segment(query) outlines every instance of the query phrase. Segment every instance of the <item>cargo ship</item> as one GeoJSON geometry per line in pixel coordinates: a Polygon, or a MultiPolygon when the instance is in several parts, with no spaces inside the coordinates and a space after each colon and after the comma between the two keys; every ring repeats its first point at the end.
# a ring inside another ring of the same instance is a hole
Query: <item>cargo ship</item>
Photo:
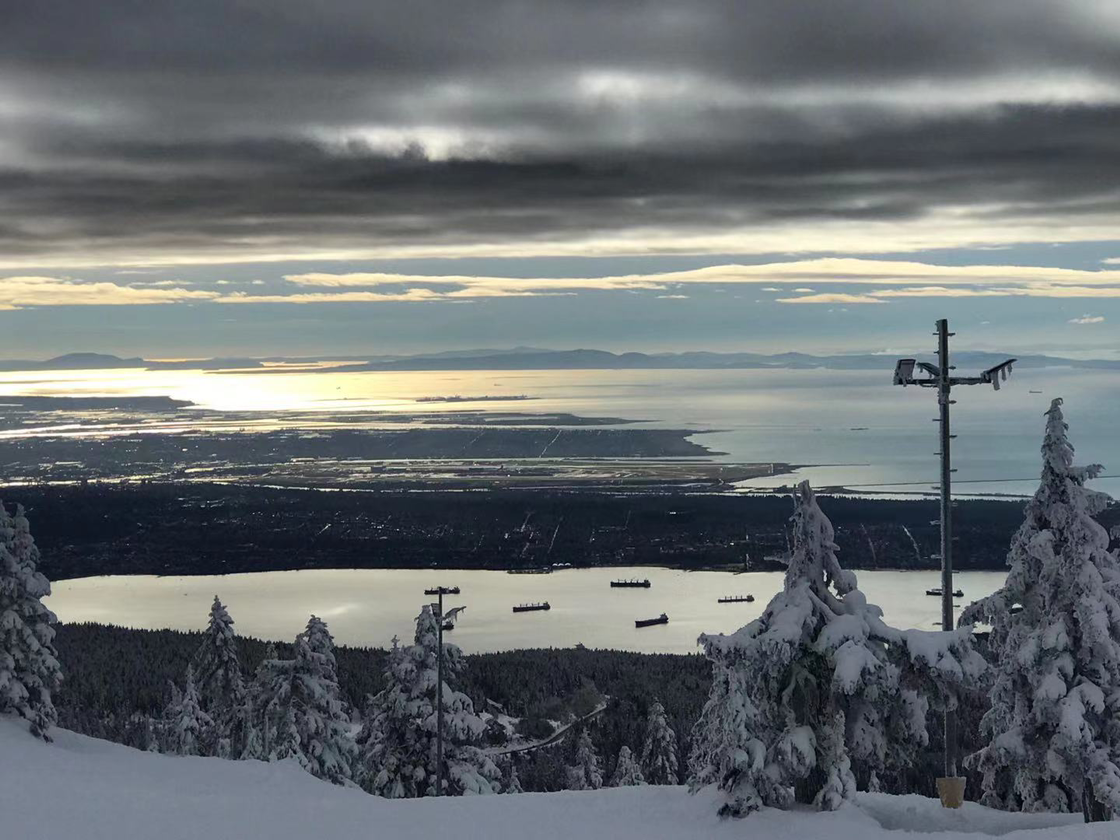
{"type": "MultiPolygon", "coordinates": [[[[926,589],[926,595],[937,597],[941,597],[943,593],[943,589],[939,587],[935,588],[926,589]]],[[[955,598],[964,598],[963,590],[957,589],[952,593],[955,598]]]]}
{"type": "Polygon", "coordinates": [[[650,588],[652,583],[647,579],[640,580],[634,579],[632,580],[615,580],[611,581],[610,586],[613,588],[650,588]]]}
{"type": "Polygon", "coordinates": [[[718,603],[751,603],[755,600],[753,595],[748,594],[744,596],[728,596],[718,598],[718,603]]]}
{"type": "MultiPolygon", "coordinates": [[[[460,595],[460,588],[457,586],[443,589],[443,594],[448,595],[460,595]]],[[[435,588],[424,589],[424,594],[429,596],[438,595],[440,594],[440,588],[435,588]]]]}
{"type": "Polygon", "coordinates": [[[549,602],[545,602],[516,605],[511,608],[514,613],[536,611],[547,611],[551,609],[549,602]]]}
{"type": "Polygon", "coordinates": [[[663,613],[658,617],[652,619],[636,620],[635,623],[636,628],[640,628],[654,625],[667,624],[669,620],[667,614],[663,613]]]}

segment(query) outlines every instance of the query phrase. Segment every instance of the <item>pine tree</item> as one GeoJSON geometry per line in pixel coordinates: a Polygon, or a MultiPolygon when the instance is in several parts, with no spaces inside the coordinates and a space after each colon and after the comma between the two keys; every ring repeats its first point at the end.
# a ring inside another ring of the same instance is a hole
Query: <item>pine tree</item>
{"type": "Polygon", "coordinates": [[[143,748],[146,752],[156,753],[160,752],[161,737],[160,726],[159,722],[149,716],[146,717],[145,732],[145,738],[143,748]]]}
{"type": "Polygon", "coordinates": [[[855,758],[873,769],[914,760],[916,750],[927,743],[926,718],[930,698],[943,705],[954,705],[963,691],[975,689],[986,665],[972,647],[970,627],[951,632],[899,631],[884,624],[881,609],[866,602],[854,574],[839,567],[832,525],[821,511],[807,482],[800,483],[795,493],[794,542],[783,590],[770,601],[761,617],[733,634],[700,637],[713,667],[713,687],[695,729],[690,764],[692,790],[714,783],[726,794],[721,814],[744,815],[763,806],[788,807],[795,801],[811,803],[821,810],[834,810],[857,789],[850,762],[855,758]]]}
{"type": "Polygon", "coordinates": [[[304,752],[299,729],[296,722],[296,715],[292,706],[288,702],[276,707],[273,714],[272,739],[268,753],[268,761],[281,761],[289,758],[294,759],[305,769],[309,769],[311,764],[304,752]]]}
{"type": "Polygon", "coordinates": [[[242,759],[270,760],[274,738],[276,705],[274,690],[280,670],[277,650],[274,644],[270,642],[249,686],[246,690],[243,716],[246,728],[244,747],[241,755],[242,759]]]}
{"type": "Polygon", "coordinates": [[[182,756],[201,755],[201,746],[207,742],[214,722],[202,708],[200,696],[196,685],[192,666],[188,666],[183,691],[175,697],[167,715],[169,726],[167,734],[168,740],[165,751],[182,756]]]}
{"type": "Polygon", "coordinates": [[[245,690],[232,619],[216,595],[210,613],[208,628],[192,661],[203,707],[215,722],[213,735],[214,743],[209,746],[209,752],[223,757],[244,752],[246,731],[245,708],[245,690]]]}
{"type": "MultiPolygon", "coordinates": [[[[365,780],[367,761],[375,747],[379,734],[375,724],[377,713],[376,699],[371,695],[367,694],[364,702],[362,716],[362,725],[355,740],[358,749],[357,770],[354,780],[361,786],[366,787],[365,780]]],[[[395,636],[392,642],[394,647],[398,645],[398,640],[395,636]]]]}
{"type": "Polygon", "coordinates": [[[678,770],[677,739],[676,734],[670,726],[663,705],[655,699],[649,710],[647,720],[647,731],[642,751],[641,766],[645,781],[649,784],[662,785],[675,785],[679,783],[678,770]]]}
{"type": "Polygon", "coordinates": [[[516,754],[512,753],[498,755],[495,761],[502,775],[502,794],[512,794],[523,793],[516,764],[516,754]]]}
{"type": "Polygon", "coordinates": [[[28,721],[31,734],[50,742],[49,730],[58,720],[52,697],[61,685],[62,675],[53,644],[55,616],[40,600],[50,594],[50,583],[37,569],[39,556],[22,507],[18,507],[13,518],[0,502],[0,713],[13,712],[28,721]]]}
{"type": "Polygon", "coordinates": [[[276,702],[283,710],[277,734],[278,750],[293,754],[310,773],[339,785],[352,779],[357,750],[339,687],[333,641],[325,623],[315,616],[311,616],[306,629],[295,641],[295,657],[289,668],[279,669],[276,702]]]}
{"type": "Polygon", "coordinates": [[[1042,449],[1043,468],[1039,488],[1026,507],[1024,522],[1013,539],[1008,556],[1009,572],[1003,588],[966,609],[961,621],[983,619],[992,625],[990,649],[996,667],[991,706],[980,724],[986,745],[965,762],[983,774],[984,802],[997,807],[1027,810],[1083,811],[1086,820],[1108,819],[1108,811],[1120,815],[1120,555],[1108,552],[1109,534],[1093,517],[1108,505],[1110,498],[1083,485],[1101,472],[1101,466],[1075,467],[1060,400],[1056,398],[1049,409],[1042,449]]]}
{"type": "Polygon", "coordinates": [[[585,726],[581,731],[577,742],[574,765],[568,767],[568,790],[593,790],[600,789],[603,785],[603,778],[600,758],[592,740],[589,730],[585,726]]]}
{"type": "Polygon", "coordinates": [[[516,765],[516,761],[512,756],[508,756],[509,769],[503,791],[502,792],[506,794],[516,794],[523,793],[523,789],[519,777],[516,765]]]}
{"type": "MultiPolygon", "coordinates": [[[[363,733],[364,744],[362,784],[368,791],[390,798],[418,797],[436,794],[438,624],[430,606],[425,605],[417,619],[414,644],[403,648],[395,638],[386,663],[386,687],[374,700],[373,713],[366,722],[370,731],[363,733]]],[[[475,712],[471,699],[453,687],[464,665],[461,652],[456,645],[444,643],[443,656],[444,763],[443,776],[446,795],[499,793],[501,772],[480,747],[485,724],[475,712]]]]}
{"type": "Polygon", "coordinates": [[[267,752],[263,732],[252,715],[251,707],[245,706],[245,720],[243,746],[239,757],[244,760],[254,759],[259,760],[267,757],[267,752]]]}
{"type": "Polygon", "coordinates": [[[617,759],[614,773],[611,778],[610,787],[636,786],[648,784],[641,769],[633,756],[629,746],[623,745],[620,749],[617,759]]]}

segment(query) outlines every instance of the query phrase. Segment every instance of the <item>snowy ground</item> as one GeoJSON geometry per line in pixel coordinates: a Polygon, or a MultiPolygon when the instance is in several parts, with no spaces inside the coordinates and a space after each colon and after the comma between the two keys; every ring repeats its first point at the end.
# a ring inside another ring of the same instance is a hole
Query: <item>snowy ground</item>
{"type": "Polygon", "coordinates": [[[39,840],[293,840],[363,837],[378,840],[416,840],[447,836],[462,840],[607,840],[715,840],[741,838],[788,840],[902,840],[906,833],[921,832],[939,840],[967,840],[1000,834],[1010,840],[1116,840],[1120,835],[1117,823],[1084,826],[1076,816],[1003,814],[970,804],[957,813],[943,810],[936,801],[920,797],[862,796],[857,803],[834,814],[763,812],[740,821],[719,821],[710,796],[689,796],[684,788],[644,788],[437,800],[387,801],[317,781],[291,763],[270,764],[153,755],[56,729],[53,746],[36,742],[19,722],[0,717],[0,838],[35,838],[39,840]]]}

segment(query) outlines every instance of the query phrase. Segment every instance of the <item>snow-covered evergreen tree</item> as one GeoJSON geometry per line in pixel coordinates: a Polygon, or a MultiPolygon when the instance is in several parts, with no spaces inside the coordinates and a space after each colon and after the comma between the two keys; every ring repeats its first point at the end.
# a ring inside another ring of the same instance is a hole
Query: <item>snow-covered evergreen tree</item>
{"type": "Polygon", "coordinates": [[[274,707],[272,717],[272,737],[267,755],[268,761],[280,761],[291,758],[295,759],[302,766],[306,769],[310,768],[311,764],[304,752],[299,728],[296,722],[296,714],[291,704],[285,703],[274,707]]]}
{"type": "Polygon", "coordinates": [[[874,769],[913,757],[913,751],[927,743],[926,714],[930,700],[953,705],[961,691],[973,688],[986,665],[972,647],[970,627],[951,632],[899,631],[884,624],[881,609],[866,602],[854,574],[839,567],[832,525],[820,509],[807,482],[800,483],[795,491],[794,542],[783,590],[772,599],[760,617],[732,635],[705,635],[700,639],[713,663],[713,687],[694,732],[690,782],[693,790],[715,783],[726,794],[721,814],[743,815],[764,806],[788,807],[796,800],[830,811],[856,791],[851,759],[859,759],[874,769]]]}
{"type": "Polygon", "coordinates": [[[617,759],[615,769],[610,782],[610,787],[637,786],[647,784],[641,769],[635,760],[629,746],[623,745],[620,749],[617,759]]]}
{"type": "Polygon", "coordinates": [[[648,784],[663,785],[675,785],[679,783],[678,769],[677,736],[669,724],[664,707],[658,700],[654,700],[649,710],[647,718],[647,729],[642,751],[641,768],[645,780],[648,784]]]}
{"type": "Polygon", "coordinates": [[[60,687],[62,675],[53,644],[55,616],[40,600],[50,594],[50,583],[37,569],[39,556],[22,507],[17,507],[15,517],[9,515],[4,505],[0,502],[0,713],[12,712],[28,720],[31,734],[50,742],[49,729],[58,720],[52,696],[60,687]]]}
{"type": "MultiPolygon", "coordinates": [[[[414,645],[401,647],[395,638],[386,663],[386,687],[375,699],[372,720],[366,721],[370,731],[363,734],[363,788],[389,798],[417,797],[435,794],[436,763],[438,624],[430,606],[425,605],[417,619],[414,645]]],[[[444,792],[449,795],[499,793],[501,772],[480,747],[485,726],[468,696],[454,689],[454,682],[464,666],[459,647],[445,642],[443,650],[444,792]]]]}
{"type": "Polygon", "coordinates": [[[293,754],[310,773],[339,785],[352,779],[357,750],[338,683],[333,640],[325,623],[315,615],[310,617],[306,630],[295,639],[295,657],[290,666],[276,669],[277,689],[273,706],[283,709],[277,728],[277,746],[280,751],[293,754]],[[294,741],[299,741],[297,752],[294,741]]]}
{"type": "Polygon", "coordinates": [[[183,691],[174,697],[167,715],[168,725],[165,751],[178,755],[189,756],[200,755],[202,746],[206,743],[214,722],[202,708],[200,695],[197,689],[192,666],[188,666],[183,691]]]}
{"type": "Polygon", "coordinates": [[[517,773],[517,760],[512,754],[503,756],[498,765],[502,772],[502,793],[525,793],[521,786],[521,778],[517,773]]]}
{"type": "Polygon", "coordinates": [[[600,789],[603,785],[603,777],[600,757],[594,745],[588,728],[583,727],[577,741],[574,764],[568,768],[568,790],[593,790],[600,789]]]}
{"type": "Polygon", "coordinates": [[[161,736],[160,727],[160,723],[150,717],[146,717],[145,728],[145,740],[143,745],[143,749],[148,752],[156,753],[160,752],[161,736]]]}
{"type": "Polygon", "coordinates": [[[983,773],[984,800],[993,806],[1026,810],[1083,810],[1087,819],[1108,819],[1108,811],[1120,815],[1120,557],[1108,551],[1109,533],[1093,518],[1111,501],[1105,494],[1087,489],[1084,483],[1101,472],[1100,466],[1076,467],[1059,399],[1055,399],[1047,413],[1040,486],[1026,508],[1024,522],[1012,540],[1008,558],[1010,570],[1003,588],[966,609],[961,621],[984,620],[991,624],[990,648],[996,671],[990,709],[980,723],[986,746],[967,759],[967,764],[983,773]]]}
{"type": "Polygon", "coordinates": [[[245,689],[238,652],[233,619],[216,595],[211,608],[207,631],[192,661],[196,680],[203,707],[215,722],[213,735],[214,741],[209,750],[213,754],[223,757],[241,754],[245,749],[246,722],[245,689]]]}
{"type": "Polygon", "coordinates": [[[517,774],[517,762],[510,762],[510,778],[506,781],[505,790],[501,793],[523,793],[525,792],[521,785],[521,779],[517,774]]]}
{"type": "Polygon", "coordinates": [[[244,711],[243,716],[246,728],[244,743],[241,759],[270,760],[274,735],[275,722],[273,718],[276,708],[274,688],[277,684],[277,677],[280,670],[277,649],[271,641],[266,648],[264,656],[245,692],[244,711]]]}
{"type": "MultiPolygon", "coordinates": [[[[358,750],[358,757],[356,763],[356,772],[354,778],[359,785],[366,787],[366,770],[369,758],[379,737],[379,732],[376,727],[377,711],[376,698],[372,695],[367,694],[364,702],[362,716],[362,725],[355,740],[358,750]]],[[[398,646],[398,640],[395,636],[392,641],[393,648],[398,646]]]]}

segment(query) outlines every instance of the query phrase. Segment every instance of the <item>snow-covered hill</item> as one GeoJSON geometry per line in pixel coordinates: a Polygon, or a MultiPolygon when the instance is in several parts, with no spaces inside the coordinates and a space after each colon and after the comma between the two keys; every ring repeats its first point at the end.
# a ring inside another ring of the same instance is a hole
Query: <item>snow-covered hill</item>
{"type": "Polygon", "coordinates": [[[466,840],[713,840],[736,838],[822,840],[901,840],[905,832],[929,833],[937,840],[970,840],[999,834],[1010,840],[1116,840],[1117,824],[1082,825],[1078,816],[1004,814],[970,804],[957,813],[943,810],[936,801],[916,796],[867,795],[836,813],[787,813],[766,810],[739,821],[719,821],[713,800],[704,795],[691,796],[682,787],[641,787],[582,792],[402,801],[389,801],[317,781],[292,762],[272,764],[152,755],[62,730],[54,730],[55,742],[49,746],[27,735],[26,724],[0,717],[0,837],[57,840],[299,840],[361,837],[376,840],[426,840],[445,836],[466,840]]]}

